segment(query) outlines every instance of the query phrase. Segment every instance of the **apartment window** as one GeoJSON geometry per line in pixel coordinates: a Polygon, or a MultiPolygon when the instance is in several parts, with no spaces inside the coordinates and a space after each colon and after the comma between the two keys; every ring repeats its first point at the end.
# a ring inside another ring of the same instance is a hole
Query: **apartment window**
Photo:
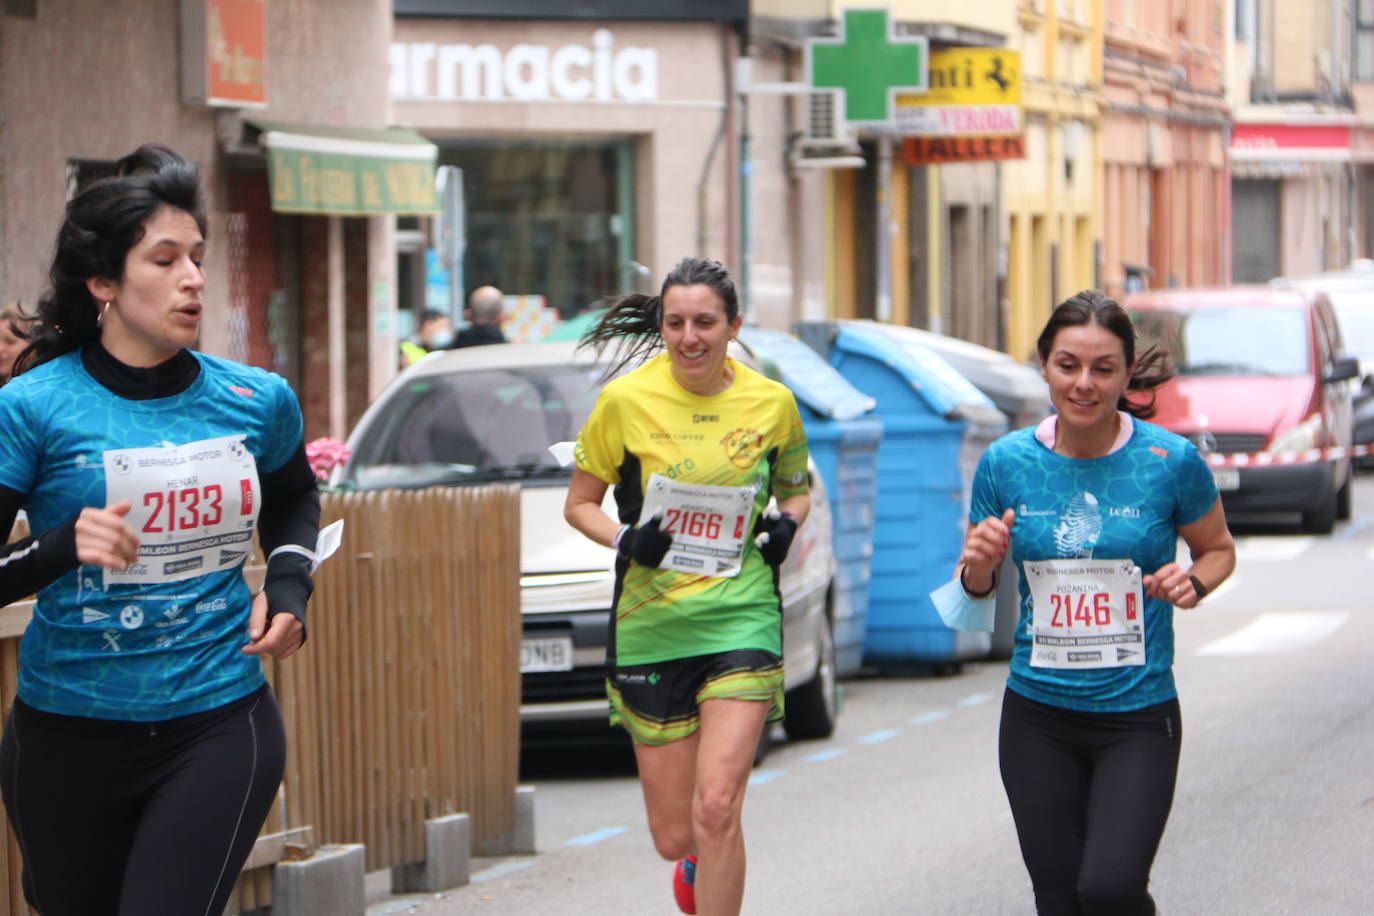
{"type": "Polygon", "coordinates": [[[1354,63],[1354,78],[1356,82],[1374,82],[1374,0],[1355,0],[1354,63]]]}

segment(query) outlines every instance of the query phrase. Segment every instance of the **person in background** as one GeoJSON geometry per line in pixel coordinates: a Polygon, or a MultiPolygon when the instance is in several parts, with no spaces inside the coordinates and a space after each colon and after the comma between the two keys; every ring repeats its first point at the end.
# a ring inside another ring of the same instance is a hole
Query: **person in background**
{"type": "Polygon", "coordinates": [[[16,360],[29,343],[30,316],[26,316],[17,300],[0,307],[0,385],[7,383],[13,374],[13,368],[16,360]]]}
{"type": "Polygon", "coordinates": [[[1193,608],[1232,573],[1236,549],[1209,466],[1190,442],[1149,422],[1154,401],[1127,397],[1128,391],[1151,392],[1171,376],[1162,351],[1135,352],[1136,335],[1129,315],[1102,292],[1089,289],[1057,306],[1038,339],[1037,352],[1056,412],[1037,426],[1014,431],[994,442],[982,456],[974,478],[967,536],[950,594],[991,604],[1002,559],[1009,549],[1020,574],[1020,615],[1002,712],[998,750],[1002,777],[1040,916],[1151,916],[1156,909],[1148,888],[1150,871],[1172,805],[1183,729],[1173,673],[1173,610],[1193,608]],[[1192,563],[1181,565],[1176,556],[1179,536],[1187,543],[1192,563]]]}
{"type": "Polygon", "coordinates": [[[673,889],[682,912],[718,916],[740,913],[746,865],[741,816],[747,781],[766,723],[783,717],[782,614],[777,572],[810,508],[805,431],[792,392],[727,355],[742,323],[735,284],[720,262],[687,258],[667,274],[659,295],[629,294],[616,302],[582,340],[598,349],[617,342],[622,356],[608,377],[638,360],[640,366],[606,384],[577,440],[575,468],[565,504],[565,519],[588,538],[617,552],[607,683],[612,723],[624,726],[632,738],[653,841],[661,857],[676,862],[673,889]],[[619,523],[602,511],[602,498],[614,485],[619,523]]]}
{"type": "Polygon", "coordinates": [[[458,332],[453,348],[459,348],[500,343],[505,343],[506,339],[500,327],[504,314],[504,297],[500,290],[492,286],[483,286],[476,289],[470,294],[465,316],[470,324],[458,332]]]}
{"type": "Polygon", "coordinates": [[[430,352],[449,348],[453,343],[452,324],[447,314],[434,309],[425,309],[421,314],[418,327],[412,338],[401,342],[401,369],[411,365],[430,352]]]}
{"type": "Polygon", "coordinates": [[[290,658],[303,644],[320,510],[319,494],[304,448],[302,415],[296,397],[279,375],[193,351],[204,311],[205,211],[197,166],[165,147],[147,144],[116,163],[114,175],[92,184],[68,202],[30,343],[0,394],[0,528],[8,533],[19,508],[26,510],[32,535],[0,548],[0,607],[37,592],[37,602],[19,648],[18,688],[0,743],[0,793],[23,856],[22,885],[28,903],[44,916],[221,914],[281,784],[286,752],[283,722],[261,661],[290,658]],[[254,597],[242,574],[255,529],[266,561],[265,585],[254,597]]]}

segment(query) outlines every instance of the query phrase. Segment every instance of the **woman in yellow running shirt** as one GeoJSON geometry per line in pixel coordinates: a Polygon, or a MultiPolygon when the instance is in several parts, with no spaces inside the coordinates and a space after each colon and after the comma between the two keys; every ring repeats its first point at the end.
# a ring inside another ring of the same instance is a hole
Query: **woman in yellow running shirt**
{"type": "Polygon", "coordinates": [[[619,357],[609,377],[635,362],[637,368],[607,383],[578,439],[575,468],[564,512],[569,523],[596,542],[617,549],[617,563],[607,683],[612,722],[626,728],[632,737],[655,848],[674,868],[674,893],[682,912],[722,916],[739,913],[746,871],[741,812],[748,775],[766,723],[782,718],[783,676],[778,568],[809,509],[806,440],[792,392],[727,356],[742,323],[734,282],[719,262],[687,258],[668,274],[657,297],[635,294],[619,299],[582,341],[599,350],[616,343],[619,357]],[[608,485],[615,487],[619,523],[600,509],[608,485]]]}

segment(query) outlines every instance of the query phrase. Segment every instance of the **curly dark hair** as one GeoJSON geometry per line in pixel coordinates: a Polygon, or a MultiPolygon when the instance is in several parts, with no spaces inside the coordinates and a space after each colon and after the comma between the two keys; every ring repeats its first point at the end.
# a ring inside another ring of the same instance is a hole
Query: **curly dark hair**
{"type": "Polygon", "coordinates": [[[17,374],[98,339],[100,306],[86,286],[89,278],[122,278],[128,253],[143,237],[147,224],[161,209],[170,208],[186,212],[194,218],[203,237],[208,231],[198,166],[170,149],[158,144],[145,144],[116,163],[113,175],[93,183],[67,203],[65,217],[59,230],[49,274],[49,289],[38,301],[31,343],[15,362],[17,374]]]}

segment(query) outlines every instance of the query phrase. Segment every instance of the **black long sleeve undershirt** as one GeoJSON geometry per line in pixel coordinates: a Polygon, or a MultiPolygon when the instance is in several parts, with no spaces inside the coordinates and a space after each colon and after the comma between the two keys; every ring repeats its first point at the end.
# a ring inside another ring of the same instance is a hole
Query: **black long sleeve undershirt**
{"type": "MultiPolygon", "coordinates": [[[[294,544],[313,551],[318,532],[319,496],[302,441],[293,456],[280,469],[260,475],[262,502],[258,526],[260,544],[266,557],[281,545],[294,544]]],[[[78,567],[74,519],[62,525],[0,547],[0,606],[32,594],[78,567]]],[[[171,396],[185,390],[199,376],[200,364],[189,351],[183,350],[169,361],[147,370],[121,364],[97,343],[82,349],[82,364],[98,382],[119,396],[139,400],[171,396]]],[[[306,605],[313,590],[310,559],[297,553],[282,553],[269,560],[264,586],[268,599],[270,616],[284,611],[305,622],[306,605]]],[[[0,533],[7,535],[27,495],[0,484],[0,533]]]]}
{"type": "Polygon", "coordinates": [[[277,548],[286,545],[296,545],[311,551],[315,549],[319,528],[320,502],[316,479],[307,459],[302,441],[294,455],[279,469],[261,476],[262,506],[258,521],[259,542],[263,554],[268,560],[264,584],[269,606],[269,618],[280,612],[290,613],[305,624],[307,602],[313,591],[312,564],[309,558],[299,553],[289,552],[272,555],[277,548]]]}

